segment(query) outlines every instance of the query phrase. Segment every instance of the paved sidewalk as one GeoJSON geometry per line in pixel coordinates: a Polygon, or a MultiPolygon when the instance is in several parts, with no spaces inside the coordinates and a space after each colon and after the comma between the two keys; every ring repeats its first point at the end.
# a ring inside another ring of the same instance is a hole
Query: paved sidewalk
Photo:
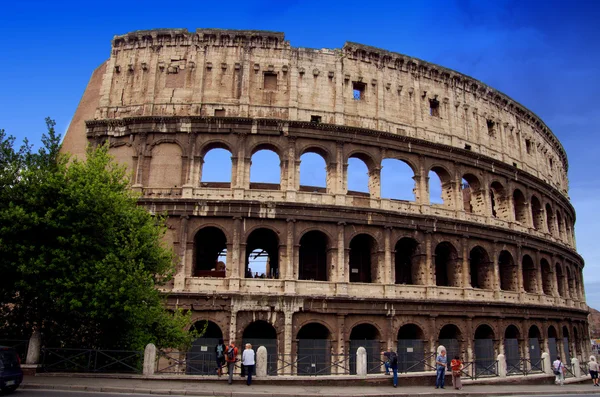
{"type": "Polygon", "coordinates": [[[387,386],[326,386],[316,385],[308,379],[305,385],[263,384],[248,386],[238,377],[233,385],[227,385],[226,380],[210,382],[184,380],[144,379],[140,377],[127,379],[112,377],[80,377],[76,375],[66,376],[45,376],[28,376],[22,385],[23,389],[66,390],[81,391],[96,391],[118,393],[130,393],[170,395],[220,396],[229,397],[254,396],[303,397],[341,396],[346,397],[435,396],[516,396],[560,394],[600,394],[600,388],[591,386],[591,381],[580,383],[568,383],[562,387],[553,385],[491,384],[485,385],[477,384],[465,385],[462,391],[453,390],[450,384],[443,390],[437,390],[430,386],[415,386],[392,388],[391,384],[387,386]]]}

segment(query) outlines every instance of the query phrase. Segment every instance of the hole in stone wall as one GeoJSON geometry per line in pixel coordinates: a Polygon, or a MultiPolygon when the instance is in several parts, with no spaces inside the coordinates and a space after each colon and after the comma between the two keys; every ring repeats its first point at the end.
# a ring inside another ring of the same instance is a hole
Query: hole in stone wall
{"type": "Polygon", "coordinates": [[[526,292],[531,293],[537,293],[537,285],[536,270],[535,265],[532,258],[528,255],[524,255],[522,261],[522,268],[523,286],[526,292]]]}
{"type": "Polygon", "coordinates": [[[354,82],[352,83],[353,93],[353,99],[359,101],[365,99],[366,84],[361,82],[354,82]]]}
{"type": "Polygon", "coordinates": [[[419,265],[417,260],[415,260],[415,255],[417,250],[418,244],[416,241],[410,238],[402,238],[396,243],[395,250],[395,284],[405,284],[409,285],[416,284],[421,284],[416,281],[422,278],[419,272],[419,265]]]}
{"type": "Polygon", "coordinates": [[[328,238],[323,232],[317,231],[310,231],[303,235],[300,241],[299,258],[299,280],[306,280],[327,281],[327,254],[328,238]]]}
{"type": "Polygon", "coordinates": [[[565,284],[564,275],[562,268],[562,267],[558,262],[556,265],[556,273],[558,291],[561,298],[566,296],[565,284]]]}
{"type": "Polygon", "coordinates": [[[219,228],[213,227],[205,227],[197,232],[194,239],[194,247],[195,265],[193,273],[195,277],[225,277],[226,263],[226,244],[227,242],[225,234],[219,228]]]}
{"type": "Polygon", "coordinates": [[[531,209],[534,229],[538,230],[542,230],[544,221],[544,216],[539,199],[535,196],[531,196],[531,209]]]}
{"type": "Polygon", "coordinates": [[[465,144],[464,147],[466,150],[472,150],[472,149],[471,145],[467,144],[465,144]]]}
{"type": "Polygon", "coordinates": [[[320,116],[315,115],[311,115],[311,122],[314,123],[321,123],[322,117],[320,116]]]}
{"type": "Polygon", "coordinates": [[[440,117],[440,104],[438,100],[434,98],[429,100],[430,110],[429,109],[430,116],[435,117],[440,117]]]}
{"type": "Polygon", "coordinates": [[[201,173],[201,181],[203,186],[207,185],[211,187],[221,187],[226,188],[230,187],[232,169],[231,154],[228,150],[220,148],[216,148],[208,151],[203,158],[201,173]]]}
{"type": "Polygon", "coordinates": [[[493,289],[493,268],[487,252],[482,247],[478,246],[472,249],[469,254],[469,258],[471,282],[471,286],[474,288],[489,289],[493,289]]]}
{"type": "Polygon", "coordinates": [[[546,213],[546,221],[547,225],[548,233],[553,234],[555,234],[555,229],[553,221],[553,212],[551,206],[547,203],[545,207],[546,213]]]}
{"type": "Polygon", "coordinates": [[[460,277],[459,276],[459,267],[457,263],[458,255],[454,246],[450,243],[446,242],[442,242],[436,246],[435,253],[435,270],[436,286],[444,286],[455,287],[459,286],[460,277]]]}
{"type": "Polygon", "coordinates": [[[516,267],[512,255],[507,251],[502,251],[499,256],[498,263],[499,267],[500,279],[500,286],[501,290],[508,291],[517,291],[517,286],[516,267]]]}
{"type": "Polygon", "coordinates": [[[374,278],[372,275],[373,270],[372,261],[372,256],[376,251],[376,244],[374,240],[371,236],[365,234],[361,234],[354,237],[350,243],[349,264],[350,278],[349,276],[350,282],[354,282],[371,283],[374,278]]]}
{"type": "Polygon", "coordinates": [[[527,207],[525,197],[519,189],[515,189],[513,193],[514,211],[515,221],[520,223],[523,225],[527,225],[527,207]]]}
{"type": "Polygon", "coordinates": [[[488,133],[491,136],[495,136],[496,132],[496,123],[493,121],[488,119],[486,122],[488,133]]]}
{"type": "Polygon", "coordinates": [[[541,259],[540,264],[541,264],[542,280],[543,294],[551,296],[553,293],[553,283],[552,279],[554,274],[551,270],[550,265],[546,259],[541,259]]]}
{"type": "Polygon", "coordinates": [[[525,140],[526,150],[527,154],[531,154],[532,144],[531,146],[531,141],[528,139],[525,140]]]}

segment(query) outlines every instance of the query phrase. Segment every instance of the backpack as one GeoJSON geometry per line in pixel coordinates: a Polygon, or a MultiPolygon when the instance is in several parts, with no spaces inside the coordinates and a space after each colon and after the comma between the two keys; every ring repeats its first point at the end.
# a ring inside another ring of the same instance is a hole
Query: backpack
{"type": "Polygon", "coordinates": [[[389,361],[391,366],[396,366],[398,362],[398,358],[396,353],[394,352],[390,352],[389,361]]]}
{"type": "Polygon", "coordinates": [[[227,361],[233,362],[234,360],[235,362],[235,353],[234,348],[230,347],[229,347],[227,351],[227,361]]]}
{"type": "Polygon", "coordinates": [[[218,344],[216,349],[217,353],[217,356],[219,359],[224,357],[224,346],[222,344],[218,344]]]}

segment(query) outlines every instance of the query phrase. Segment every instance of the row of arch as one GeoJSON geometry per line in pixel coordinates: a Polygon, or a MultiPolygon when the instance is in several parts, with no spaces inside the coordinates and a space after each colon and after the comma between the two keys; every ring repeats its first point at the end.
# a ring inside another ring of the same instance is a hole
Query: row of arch
{"type": "MultiPolygon", "coordinates": [[[[535,261],[534,256],[526,253],[516,260],[510,250],[502,250],[495,256],[480,245],[472,246],[468,251],[468,256],[464,259],[452,242],[443,241],[432,247],[431,258],[420,242],[411,237],[402,237],[396,242],[392,251],[392,282],[396,284],[415,285],[433,285],[447,287],[465,287],[542,294],[581,300],[583,295],[580,274],[567,264],[551,263],[546,257],[535,261]],[[432,278],[428,277],[428,266],[433,270],[432,278]]],[[[336,242],[324,232],[319,230],[310,230],[303,233],[299,239],[297,267],[293,272],[298,280],[335,281],[336,263],[336,242]]],[[[280,241],[276,232],[266,227],[259,227],[250,232],[245,243],[244,277],[280,278],[280,241]]],[[[359,233],[350,240],[347,260],[348,275],[345,281],[365,283],[382,283],[383,247],[371,234],[359,233]]],[[[195,261],[194,276],[210,276],[225,277],[227,264],[227,238],[223,230],[215,226],[206,226],[197,231],[194,239],[195,261]]]]}
{"type": "MultiPolygon", "coordinates": [[[[458,176],[444,165],[433,163],[424,169],[410,157],[384,157],[379,163],[366,151],[355,150],[338,159],[325,146],[308,145],[299,150],[294,161],[286,159],[276,145],[268,143],[258,143],[249,150],[250,157],[242,160],[234,155],[229,143],[220,140],[206,143],[197,160],[191,183],[195,186],[218,187],[241,187],[256,189],[308,191],[319,193],[342,194],[411,201],[421,204],[434,204],[479,215],[494,217],[504,221],[514,221],[552,236],[574,246],[573,220],[549,200],[518,187],[507,187],[506,181],[494,180],[484,182],[483,177],[473,172],[465,172],[458,176]],[[340,169],[336,161],[342,161],[344,166],[340,169]],[[237,169],[243,164],[244,172],[237,169]],[[305,164],[310,167],[303,170],[305,164]]],[[[148,187],[182,186],[184,180],[182,149],[177,143],[162,143],[154,146],[150,157],[148,187]],[[182,159],[179,164],[173,160],[177,158],[182,159]]]]}

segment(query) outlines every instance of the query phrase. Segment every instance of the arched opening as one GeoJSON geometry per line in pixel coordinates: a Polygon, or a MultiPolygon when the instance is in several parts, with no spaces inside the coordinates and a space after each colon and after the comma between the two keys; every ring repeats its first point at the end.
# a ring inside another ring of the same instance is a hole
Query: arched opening
{"type": "MultiPolygon", "coordinates": [[[[242,338],[242,343],[240,351],[244,348],[245,344],[250,343],[255,353],[260,346],[264,346],[267,351],[267,373],[270,375],[277,375],[277,366],[278,348],[277,333],[273,325],[265,321],[258,320],[249,324],[244,330],[242,338]]],[[[256,365],[254,368],[254,373],[256,370],[256,365]]]]}
{"type": "Polygon", "coordinates": [[[557,238],[561,240],[565,239],[564,238],[564,225],[562,217],[559,211],[557,209],[556,213],[557,231],[557,238]]]}
{"type": "Polygon", "coordinates": [[[225,235],[222,230],[216,227],[206,227],[199,230],[196,234],[194,240],[194,246],[195,264],[193,273],[194,277],[225,277],[227,258],[226,259],[227,250],[226,246],[227,240],[225,235]]]}
{"type": "Polygon", "coordinates": [[[422,278],[419,272],[419,263],[418,258],[414,258],[417,252],[418,243],[414,239],[408,238],[402,238],[396,243],[395,250],[395,284],[405,284],[409,285],[418,284],[422,284],[422,278]]]}
{"type": "Polygon", "coordinates": [[[499,267],[500,279],[500,286],[501,290],[508,291],[517,291],[517,286],[516,267],[512,255],[507,251],[501,251],[498,262],[499,267]]]}
{"type": "Polygon", "coordinates": [[[304,234],[300,240],[299,257],[299,279],[303,280],[328,281],[328,256],[327,252],[328,244],[328,239],[324,232],[314,230],[304,234]]]}
{"type": "Polygon", "coordinates": [[[481,214],[485,214],[485,201],[483,192],[478,178],[472,174],[465,174],[462,178],[461,190],[462,190],[463,207],[464,211],[470,213],[481,214]]]}
{"type": "Polygon", "coordinates": [[[281,176],[282,171],[280,165],[280,159],[278,154],[272,150],[268,149],[259,149],[251,156],[250,177],[250,189],[257,189],[280,190],[281,176]]]}
{"type": "Polygon", "coordinates": [[[379,332],[375,326],[371,324],[363,323],[353,327],[350,336],[350,370],[351,374],[356,374],[356,352],[359,347],[364,347],[367,354],[367,369],[368,373],[377,373],[381,372],[381,368],[380,353],[381,353],[379,340],[380,336],[379,332]]]}
{"type": "Polygon", "coordinates": [[[537,270],[534,263],[532,258],[528,255],[524,255],[522,261],[522,269],[523,285],[525,292],[532,293],[537,293],[537,270]]]}
{"type": "Polygon", "coordinates": [[[567,283],[569,292],[569,297],[574,300],[576,299],[575,288],[575,283],[574,278],[569,266],[566,266],[567,279],[567,283]]]}
{"type": "Polygon", "coordinates": [[[475,357],[474,361],[475,367],[475,372],[479,375],[496,375],[495,360],[496,356],[494,348],[494,332],[490,326],[483,324],[475,330],[474,351],[475,357]]]}
{"type": "Polygon", "coordinates": [[[460,280],[460,266],[458,266],[458,255],[456,250],[452,244],[447,242],[443,242],[438,244],[435,250],[435,256],[436,286],[443,286],[458,287],[460,280]]]}
{"type": "Polygon", "coordinates": [[[420,372],[424,371],[425,345],[425,338],[423,330],[418,326],[414,324],[405,324],[399,329],[397,337],[398,343],[398,372],[420,372]]]}
{"type": "Polygon", "coordinates": [[[277,234],[272,230],[264,228],[260,228],[253,231],[248,237],[246,247],[246,259],[245,274],[246,278],[279,278],[279,240],[277,234]]]}
{"type": "Polygon", "coordinates": [[[229,150],[222,148],[215,148],[207,151],[203,158],[201,169],[201,174],[200,181],[202,187],[231,188],[232,163],[231,159],[232,155],[229,150]]]}
{"type": "Polygon", "coordinates": [[[300,158],[300,167],[299,190],[302,191],[318,193],[327,193],[327,187],[328,173],[326,161],[322,155],[314,152],[305,152],[300,158]]]}
{"type": "Polygon", "coordinates": [[[533,325],[529,328],[528,335],[528,346],[531,366],[531,370],[537,372],[542,372],[542,349],[543,343],[541,333],[538,327],[533,325]]]}
{"type": "Polygon", "coordinates": [[[553,211],[549,203],[547,203],[545,207],[546,217],[547,230],[549,234],[555,235],[555,230],[553,218],[553,211]]]}
{"type": "Polygon", "coordinates": [[[552,278],[553,280],[554,273],[551,268],[550,265],[546,259],[541,259],[540,264],[541,265],[543,293],[550,296],[553,295],[553,283],[552,278]]]}
{"type": "Polygon", "coordinates": [[[482,247],[476,246],[470,251],[469,258],[471,282],[471,286],[474,288],[489,289],[493,289],[493,263],[491,262],[487,253],[482,247]]]}
{"type": "Polygon", "coordinates": [[[348,159],[347,176],[347,183],[348,195],[353,195],[369,197],[370,193],[369,184],[370,186],[370,179],[368,163],[370,162],[366,157],[359,154],[354,154],[348,159]]]}
{"type": "Polygon", "coordinates": [[[556,275],[558,291],[560,297],[566,297],[565,282],[564,274],[562,268],[562,267],[558,262],[556,265],[556,275]]]}
{"type": "Polygon", "coordinates": [[[549,326],[548,331],[548,344],[550,357],[551,361],[554,361],[559,356],[558,352],[557,341],[557,332],[554,326],[549,326]]]}
{"type": "Polygon", "coordinates": [[[527,205],[524,194],[518,189],[515,189],[513,193],[514,215],[515,221],[520,223],[525,226],[527,225],[527,209],[528,211],[527,205]]]}
{"type": "Polygon", "coordinates": [[[403,161],[396,159],[389,158],[382,161],[381,178],[381,198],[408,201],[415,201],[414,188],[415,190],[414,173],[411,167],[403,161]]]}
{"type": "Polygon", "coordinates": [[[211,321],[202,320],[195,323],[191,328],[199,331],[204,330],[202,337],[195,339],[192,343],[186,355],[186,374],[195,375],[214,375],[216,367],[215,358],[215,347],[223,336],[221,329],[217,324],[211,321]]]}
{"type": "Polygon", "coordinates": [[[509,325],[505,330],[504,339],[504,347],[507,366],[507,373],[512,374],[510,373],[517,374],[522,373],[521,363],[520,358],[521,357],[519,345],[519,341],[520,335],[519,331],[517,327],[513,325],[509,325]]]}
{"type": "Polygon", "coordinates": [[[540,202],[536,196],[531,196],[531,209],[532,213],[533,225],[536,230],[543,230],[544,218],[544,213],[541,206],[540,202]]]}
{"type": "Polygon", "coordinates": [[[324,325],[317,323],[310,323],[303,326],[298,333],[297,337],[298,341],[297,366],[298,375],[325,375],[330,374],[331,351],[330,342],[330,332],[324,325]]]}
{"type": "Polygon", "coordinates": [[[174,188],[181,187],[182,171],[182,151],[180,145],[173,143],[162,143],[153,147],[152,152],[152,156],[150,160],[148,187],[157,188],[174,188]]]}
{"type": "Polygon", "coordinates": [[[370,283],[377,280],[377,262],[373,260],[377,252],[377,243],[370,235],[364,234],[359,234],[352,239],[350,243],[349,261],[350,275],[350,282],[370,283]]]}
{"type": "Polygon", "coordinates": [[[569,335],[569,331],[567,327],[563,325],[562,332],[563,338],[562,338],[564,357],[562,357],[564,363],[570,364],[571,362],[571,356],[572,358],[570,343],[569,335]]]}
{"type": "MultiPolygon", "coordinates": [[[[462,337],[461,333],[459,329],[456,325],[452,324],[446,324],[440,331],[438,339],[438,344],[446,347],[447,357],[449,357],[448,363],[456,356],[461,356],[461,347],[460,345],[462,337]]],[[[467,357],[461,357],[464,362],[467,357]]]]}
{"type": "Polygon", "coordinates": [[[452,205],[452,196],[453,192],[452,185],[452,179],[449,173],[443,167],[432,167],[428,174],[429,199],[431,204],[444,204],[448,206],[452,205]]]}
{"type": "Polygon", "coordinates": [[[509,220],[509,208],[506,192],[503,186],[498,182],[493,182],[490,186],[490,199],[492,214],[493,217],[504,220],[509,220]]]}

